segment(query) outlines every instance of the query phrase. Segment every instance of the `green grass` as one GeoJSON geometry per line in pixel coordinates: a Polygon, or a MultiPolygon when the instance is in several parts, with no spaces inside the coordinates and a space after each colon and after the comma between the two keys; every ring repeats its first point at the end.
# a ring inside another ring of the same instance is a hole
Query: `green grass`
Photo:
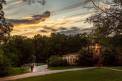
{"type": "Polygon", "coordinates": [[[17,75],[29,72],[28,69],[29,68],[19,67],[13,67],[9,69],[9,75],[7,76],[17,75]]]}
{"type": "Polygon", "coordinates": [[[106,69],[99,69],[101,68],[97,69],[87,70],[80,71],[66,72],[62,73],[52,74],[43,76],[33,77],[24,79],[14,80],[17,81],[122,81],[122,72],[119,72],[106,69]]]}

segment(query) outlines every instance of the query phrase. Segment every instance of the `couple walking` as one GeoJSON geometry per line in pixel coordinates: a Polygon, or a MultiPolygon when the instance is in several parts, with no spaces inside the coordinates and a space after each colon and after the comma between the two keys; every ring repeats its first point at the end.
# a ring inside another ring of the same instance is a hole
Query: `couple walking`
{"type": "Polygon", "coordinates": [[[33,64],[35,63],[31,64],[30,68],[32,73],[33,71],[34,73],[34,70],[35,64],[33,64]]]}

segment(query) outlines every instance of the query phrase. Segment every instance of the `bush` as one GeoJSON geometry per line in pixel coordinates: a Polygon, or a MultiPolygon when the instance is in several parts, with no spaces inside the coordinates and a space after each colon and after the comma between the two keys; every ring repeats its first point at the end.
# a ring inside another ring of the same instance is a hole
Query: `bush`
{"type": "Polygon", "coordinates": [[[10,67],[8,71],[9,75],[8,73],[9,76],[14,75],[22,74],[25,73],[29,72],[29,68],[25,67],[11,67],[11,69],[10,67]]]}
{"type": "Polygon", "coordinates": [[[81,66],[93,66],[94,65],[93,58],[93,54],[88,52],[88,50],[87,49],[84,49],[80,50],[80,55],[81,53],[80,58],[78,64],[81,66]]]}
{"type": "Polygon", "coordinates": [[[102,58],[103,65],[110,66],[118,64],[117,63],[116,55],[117,55],[115,51],[110,49],[107,49],[103,51],[102,58]]]}
{"type": "Polygon", "coordinates": [[[48,61],[48,65],[53,67],[60,66],[66,66],[67,65],[67,61],[65,60],[60,56],[51,56],[48,61]]]}
{"type": "Polygon", "coordinates": [[[8,72],[10,65],[8,58],[5,56],[3,50],[0,49],[0,77],[3,76],[9,75],[8,74],[8,72]]]}

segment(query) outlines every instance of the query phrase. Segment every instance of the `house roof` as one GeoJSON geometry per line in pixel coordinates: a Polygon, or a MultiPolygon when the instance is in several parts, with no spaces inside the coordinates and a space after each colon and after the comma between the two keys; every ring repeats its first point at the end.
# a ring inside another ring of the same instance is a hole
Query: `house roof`
{"type": "Polygon", "coordinates": [[[68,53],[62,56],[66,56],[75,55],[80,55],[80,53],[78,52],[74,52],[76,53],[68,53]]]}

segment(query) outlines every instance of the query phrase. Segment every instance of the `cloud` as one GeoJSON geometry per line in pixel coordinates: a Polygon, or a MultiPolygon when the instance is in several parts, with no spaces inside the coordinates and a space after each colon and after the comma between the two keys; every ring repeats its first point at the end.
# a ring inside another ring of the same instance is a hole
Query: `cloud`
{"type": "Polygon", "coordinates": [[[57,31],[57,29],[50,27],[46,26],[41,27],[46,30],[52,31],[53,32],[57,31]]]}
{"type": "Polygon", "coordinates": [[[24,19],[8,19],[8,21],[9,21],[15,25],[18,24],[16,25],[21,24],[36,24],[42,22],[40,21],[45,21],[46,19],[50,17],[50,13],[51,12],[48,11],[44,12],[41,16],[40,14],[38,15],[34,15],[28,18],[24,19]]]}
{"type": "Polygon", "coordinates": [[[67,28],[65,27],[61,27],[57,30],[64,31],[62,30],[67,30],[67,28]]]}
{"type": "Polygon", "coordinates": [[[83,33],[88,33],[89,34],[91,32],[93,32],[91,31],[95,28],[91,27],[89,28],[85,28],[80,31],[83,33]]]}
{"type": "Polygon", "coordinates": [[[39,32],[46,33],[49,31],[43,30],[39,30],[39,32]]]}
{"type": "Polygon", "coordinates": [[[17,21],[13,22],[17,25],[14,25],[14,32],[13,30],[12,35],[22,35],[30,37],[31,35],[31,37],[37,34],[46,35],[48,35],[53,32],[53,33],[58,32],[66,34],[76,34],[81,33],[81,29],[84,28],[86,28],[90,25],[86,23],[84,23],[84,21],[85,19],[90,16],[90,14],[86,14],[84,15],[78,15],[70,17],[58,19],[48,18],[44,21],[43,22],[39,20],[34,20],[36,19],[34,18],[38,18],[39,15],[35,15],[30,17],[25,17],[25,19],[21,19],[21,21],[17,21]],[[25,21],[29,21],[29,23],[27,22],[25,21]],[[30,21],[34,21],[34,22],[30,22],[30,21]],[[35,23],[34,23],[35,21],[37,22],[35,23]],[[19,32],[16,31],[20,30],[19,31],[19,32]]]}
{"type": "Polygon", "coordinates": [[[59,33],[67,35],[73,35],[81,33],[81,29],[77,27],[71,27],[70,29],[64,30],[60,30],[55,33],[59,33]]]}
{"type": "Polygon", "coordinates": [[[78,30],[80,28],[76,27],[71,27],[71,30],[78,30]]]}
{"type": "Polygon", "coordinates": [[[45,5],[46,3],[46,1],[44,0],[23,0],[21,1],[26,2],[30,5],[36,3],[40,3],[38,4],[45,5]]]}
{"type": "Polygon", "coordinates": [[[89,35],[90,31],[91,33],[94,28],[95,27],[93,27],[81,29],[80,27],[72,27],[68,29],[67,29],[63,27],[60,28],[64,28],[63,29],[62,31],[59,27],[59,30],[55,33],[59,33],[67,35],[74,35],[79,34],[88,33],[89,35]]]}
{"type": "Polygon", "coordinates": [[[81,6],[82,2],[81,0],[80,2],[72,4],[66,7],[62,8],[58,10],[55,11],[58,12],[59,12],[72,9],[79,7],[83,6],[82,5],[81,6]]]}

